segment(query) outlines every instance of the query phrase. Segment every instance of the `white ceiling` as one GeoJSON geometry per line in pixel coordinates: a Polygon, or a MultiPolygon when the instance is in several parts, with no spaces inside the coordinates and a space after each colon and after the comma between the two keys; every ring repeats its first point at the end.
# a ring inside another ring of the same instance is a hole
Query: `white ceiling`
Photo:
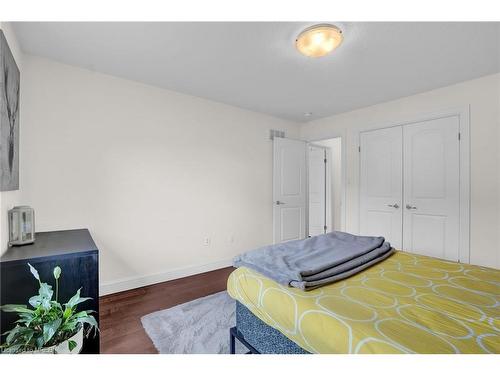
{"type": "Polygon", "coordinates": [[[313,23],[272,22],[268,23],[130,23],[36,23],[14,23],[14,30],[24,51],[74,65],[217,101],[295,121],[302,122],[406,96],[500,71],[500,23],[337,23],[344,31],[344,43],[328,57],[313,59],[302,56],[294,49],[294,40],[299,31],[313,23]],[[305,117],[304,112],[313,112],[312,116],[305,117]]]}

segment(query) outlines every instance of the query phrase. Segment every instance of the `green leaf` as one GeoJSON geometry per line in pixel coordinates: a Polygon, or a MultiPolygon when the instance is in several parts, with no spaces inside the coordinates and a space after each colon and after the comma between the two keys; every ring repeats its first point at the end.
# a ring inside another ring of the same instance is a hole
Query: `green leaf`
{"type": "Polygon", "coordinates": [[[34,314],[20,313],[22,314],[19,314],[20,319],[17,320],[16,323],[21,323],[25,325],[27,327],[29,327],[32,322],[36,317],[34,314]]]}
{"type": "Polygon", "coordinates": [[[73,297],[71,297],[69,301],[65,304],[68,307],[73,308],[76,304],[77,302],[80,298],[80,292],[81,288],[80,288],[73,297]]]}
{"type": "Polygon", "coordinates": [[[56,308],[58,310],[62,311],[62,307],[60,303],[56,301],[50,301],[52,307],[56,308]]]}
{"type": "Polygon", "coordinates": [[[61,268],[58,266],[56,266],[53,271],[54,278],[57,280],[57,278],[58,280],[61,274],[61,268]]]}
{"type": "Polygon", "coordinates": [[[53,295],[52,287],[49,284],[45,283],[40,283],[39,293],[39,297],[35,296],[30,299],[30,304],[35,307],[42,306],[44,310],[50,310],[51,306],[51,299],[53,295]]]}
{"type": "Polygon", "coordinates": [[[38,272],[29,262],[28,264],[30,271],[36,279],[40,282],[41,282],[40,279],[38,272]]]}
{"type": "Polygon", "coordinates": [[[42,301],[41,307],[42,306],[44,310],[49,311],[50,309],[50,300],[49,300],[45,298],[43,298],[42,301]]]}
{"type": "Polygon", "coordinates": [[[39,295],[43,298],[45,298],[49,300],[50,301],[53,295],[52,286],[46,283],[41,283],[40,286],[39,291],[39,295]]]}
{"type": "Polygon", "coordinates": [[[66,307],[63,313],[63,319],[67,319],[70,315],[71,317],[72,312],[72,308],[68,307],[66,307]]]}
{"type": "Polygon", "coordinates": [[[93,298],[87,297],[80,297],[80,290],[82,289],[79,289],[75,295],[65,304],[66,306],[72,308],[78,304],[93,298]]]}
{"type": "Polygon", "coordinates": [[[88,315],[87,311],[81,311],[75,314],[74,315],[73,317],[76,318],[87,317],[88,315]]]}
{"type": "Polygon", "coordinates": [[[33,313],[33,310],[28,309],[26,305],[7,304],[7,305],[0,306],[0,310],[1,310],[5,312],[9,312],[26,313],[33,313]]]}
{"type": "Polygon", "coordinates": [[[21,320],[32,319],[36,316],[33,313],[33,312],[26,313],[22,312],[24,313],[19,313],[18,315],[20,319],[21,320]]]}
{"type": "Polygon", "coordinates": [[[53,336],[54,335],[61,324],[62,320],[60,318],[53,321],[44,324],[43,327],[43,339],[45,344],[48,343],[53,336]]]}
{"type": "Polygon", "coordinates": [[[40,306],[42,302],[42,297],[38,295],[34,296],[32,296],[28,301],[30,305],[36,308],[40,306]]]}
{"type": "Polygon", "coordinates": [[[79,298],[75,305],[79,304],[88,300],[90,300],[93,298],[89,297],[81,297],[83,298],[79,298]]]}
{"type": "Polygon", "coordinates": [[[79,323],[77,320],[71,320],[66,322],[65,322],[60,329],[62,330],[60,331],[65,331],[74,332],[79,323]]]}
{"type": "Polygon", "coordinates": [[[29,344],[33,337],[35,333],[35,331],[34,330],[30,330],[29,332],[24,333],[22,338],[23,344],[24,345],[25,345],[29,344]]]}
{"type": "Polygon", "coordinates": [[[8,334],[6,338],[6,344],[9,345],[11,344],[20,333],[22,328],[21,326],[16,326],[11,330],[7,332],[8,334]]]}
{"type": "MultiPolygon", "coordinates": [[[[15,328],[10,331],[8,331],[8,334],[6,338],[6,344],[9,346],[16,343],[16,341],[24,336],[28,336],[29,337],[27,341],[31,340],[33,336],[34,332],[34,330],[30,328],[17,325],[15,328]]],[[[25,341],[26,343],[26,340],[22,340],[25,341]]]]}
{"type": "Polygon", "coordinates": [[[78,321],[82,323],[86,323],[89,324],[89,325],[97,328],[98,325],[97,322],[93,316],[85,316],[87,317],[82,317],[78,318],[78,321]]]}
{"type": "Polygon", "coordinates": [[[70,352],[74,350],[73,349],[77,346],[77,343],[75,341],[71,340],[69,340],[68,343],[68,347],[70,352]]]}
{"type": "Polygon", "coordinates": [[[43,347],[44,343],[44,339],[43,335],[44,334],[40,335],[36,338],[35,343],[36,347],[39,349],[43,347]]]}

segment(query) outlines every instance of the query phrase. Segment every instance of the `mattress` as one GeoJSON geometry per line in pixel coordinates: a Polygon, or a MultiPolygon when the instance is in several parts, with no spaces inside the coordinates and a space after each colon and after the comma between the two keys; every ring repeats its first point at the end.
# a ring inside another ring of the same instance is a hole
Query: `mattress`
{"type": "Polygon", "coordinates": [[[284,286],[244,266],[232,272],[228,280],[228,293],[243,305],[264,323],[277,330],[306,351],[313,353],[500,353],[500,270],[463,264],[401,252],[397,252],[386,260],[347,279],[307,292],[284,286]]]}

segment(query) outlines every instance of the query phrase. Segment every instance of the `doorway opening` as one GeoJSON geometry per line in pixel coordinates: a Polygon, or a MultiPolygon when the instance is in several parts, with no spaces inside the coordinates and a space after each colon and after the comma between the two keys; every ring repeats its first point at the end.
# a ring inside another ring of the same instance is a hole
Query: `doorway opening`
{"type": "Polygon", "coordinates": [[[344,226],[343,219],[343,194],[342,171],[342,140],[340,136],[319,141],[310,142],[307,147],[308,157],[308,221],[308,235],[309,237],[333,231],[343,230],[344,226]]]}

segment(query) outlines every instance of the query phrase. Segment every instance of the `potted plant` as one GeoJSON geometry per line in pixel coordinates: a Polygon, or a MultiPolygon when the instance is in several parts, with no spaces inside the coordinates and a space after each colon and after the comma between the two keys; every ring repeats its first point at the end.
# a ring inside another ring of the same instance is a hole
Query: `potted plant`
{"type": "Polygon", "coordinates": [[[29,269],[39,283],[39,293],[29,299],[30,309],[25,305],[8,305],[0,306],[1,311],[17,313],[19,317],[14,328],[2,335],[7,335],[4,345],[0,346],[4,353],[67,353],[76,354],[81,351],[84,336],[88,337],[93,329],[95,335],[98,328],[96,319],[90,314],[95,312],[91,310],[77,311],[77,305],[89,299],[88,297],[80,297],[80,288],[76,293],[67,303],[62,304],[58,302],[58,281],[61,274],[61,268],[57,266],[53,271],[55,282],[55,296],[53,300],[54,293],[51,285],[42,282],[36,269],[28,263],[29,269]]]}

